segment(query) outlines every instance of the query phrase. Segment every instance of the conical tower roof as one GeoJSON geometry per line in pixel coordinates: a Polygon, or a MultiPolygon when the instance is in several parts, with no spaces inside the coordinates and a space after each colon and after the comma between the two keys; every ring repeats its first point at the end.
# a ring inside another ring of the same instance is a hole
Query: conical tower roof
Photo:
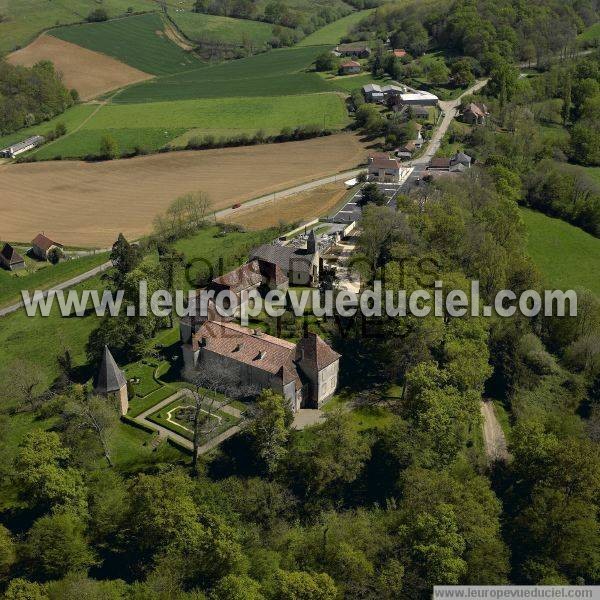
{"type": "Polygon", "coordinates": [[[98,374],[95,389],[97,393],[106,394],[118,391],[124,386],[126,385],[126,380],[124,375],[117,365],[107,345],[105,347],[102,362],[98,374]]]}

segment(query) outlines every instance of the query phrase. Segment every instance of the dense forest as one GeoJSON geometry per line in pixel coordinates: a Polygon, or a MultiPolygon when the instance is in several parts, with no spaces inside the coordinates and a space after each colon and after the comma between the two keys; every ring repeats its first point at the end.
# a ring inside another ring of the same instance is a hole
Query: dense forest
{"type": "Polygon", "coordinates": [[[77,101],[77,92],[67,90],[51,62],[45,61],[39,63],[30,68],[12,65],[0,59],[0,135],[10,134],[24,127],[31,126],[50,119],[63,112],[77,101]]]}

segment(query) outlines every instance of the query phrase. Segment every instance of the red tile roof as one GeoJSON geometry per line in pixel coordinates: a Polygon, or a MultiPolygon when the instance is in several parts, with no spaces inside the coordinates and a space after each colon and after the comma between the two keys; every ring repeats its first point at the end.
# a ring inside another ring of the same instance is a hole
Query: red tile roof
{"type": "Polygon", "coordinates": [[[393,52],[394,56],[401,58],[407,55],[407,53],[405,50],[401,49],[394,49],[393,52]]]}
{"type": "Polygon", "coordinates": [[[343,68],[359,67],[362,65],[356,61],[349,60],[351,61],[347,61],[341,64],[342,69],[343,68]]]}
{"type": "Polygon", "coordinates": [[[315,333],[310,332],[298,343],[298,348],[300,355],[298,358],[306,362],[314,368],[319,371],[323,369],[338,360],[342,356],[335,351],[315,333]]]}
{"type": "Polygon", "coordinates": [[[32,242],[32,245],[38,247],[44,251],[48,250],[53,246],[63,247],[63,245],[59,243],[53,241],[43,234],[41,233],[36,236],[32,242]]]}
{"type": "Polygon", "coordinates": [[[432,158],[429,164],[430,169],[431,168],[449,168],[450,164],[450,159],[448,158],[432,158]]]}

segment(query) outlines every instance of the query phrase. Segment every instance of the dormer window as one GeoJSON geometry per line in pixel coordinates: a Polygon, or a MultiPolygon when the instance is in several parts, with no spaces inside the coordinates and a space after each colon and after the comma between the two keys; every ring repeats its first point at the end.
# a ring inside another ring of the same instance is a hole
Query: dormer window
{"type": "Polygon", "coordinates": [[[265,350],[258,353],[258,354],[255,358],[255,360],[261,360],[265,358],[266,354],[265,350]]]}
{"type": "Polygon", "coordinates": [[[243,345],[244,344],[240,343],[236,345],[232,351],[233,352],[238,352],[242,349],[243,345]]]}

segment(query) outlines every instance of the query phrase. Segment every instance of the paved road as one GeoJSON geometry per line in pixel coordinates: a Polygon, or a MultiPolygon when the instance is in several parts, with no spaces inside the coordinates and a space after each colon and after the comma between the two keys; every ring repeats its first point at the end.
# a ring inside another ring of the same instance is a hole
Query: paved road
{"type": "MultiPolygon", "coordinates": [[[[134,420],[142,425],[153,429],[163,438],[170,438],[189,450],[193,450],[193,443],[187,438],[148,419],[148,417],[183,396],[192,397],[192,392],[187,389],[182,389],[135,417],[134,420]]],[[[213,438],[205,444],[199,447],[198,454],[203,454],[214,448],[227,439],[238,433],[242,428],[238,425],[230,428],[213,438]]],[[[223,406],[218,409],[237,418],[243,417],[241,411],[231,406],[223,406]]]]}
{"type": "MultiPolygon", "coordinates": [[[[44,297],[59,290],[63,290],[77,285],[107,270],[113,266],[111,260],[86,272],[53,287],[43,292],[44,297]]],[[[21,300],[20,302],[13,304],[2,309],[0,309],[0,318],[18,310],[24,306],[24,304],[21,300]]]]}
{"type": "MultiPolygon", "coordinates": [[[[332,183],[344,181],[356,177],[365,171],[365,168],[359,168],[309,182],[281,191],[268,194],[243,203],[240,208],[245,209],[262,205],[272,201],[290,196],[302,192],[311,190],[318,187],[332,183]]],[[[216,219],[235,214],[237,209],[228,208],[217,212],[214,215],[216,219]]]]}
{"type": "Polygon", "coordinates": [[[482,416],[484,420],[483,425],[484,443],[485,449],[489,462],[503,461],[507,461],[509,457],[505,435],[495,413],[494,406],[492,401],[482,401],[480,407],[482,416]]]}

